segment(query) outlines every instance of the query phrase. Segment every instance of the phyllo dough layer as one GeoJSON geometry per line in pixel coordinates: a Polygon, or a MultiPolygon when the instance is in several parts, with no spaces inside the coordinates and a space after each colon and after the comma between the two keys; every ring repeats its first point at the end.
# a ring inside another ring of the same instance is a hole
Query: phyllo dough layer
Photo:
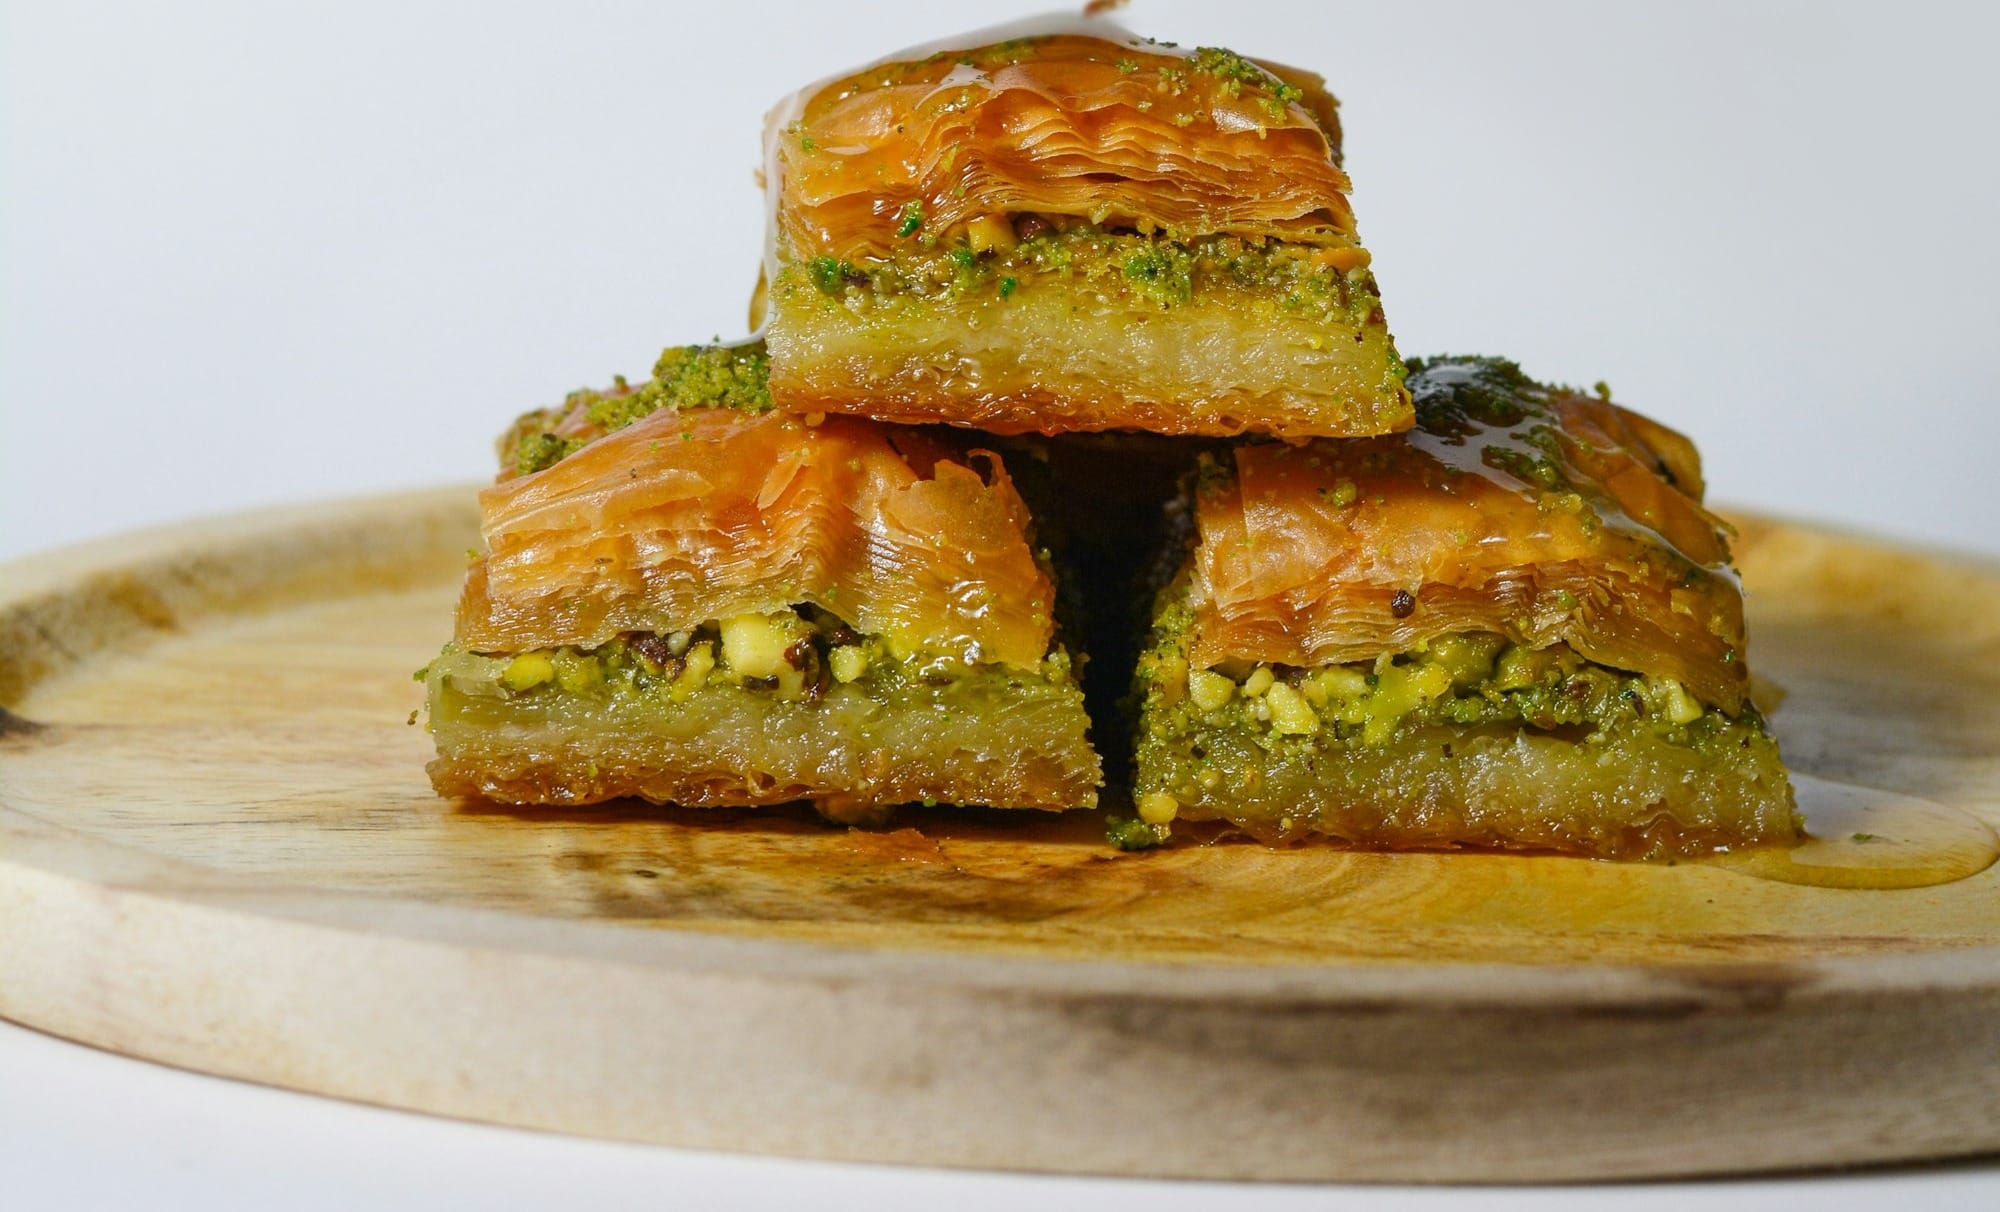
{"type": "Polygon", "coordinates": [[[1539,386],[1504,361],[1454,358],[1412,367],[1419,427],[1408,435],[1357,442],[1238,445],[1229,461],[1211,461],[1194,492],[1195,546],[1158,605],[1151,648],[1141,664],[1136,793],[1150,820],[1225,819],[1267,838],[1317,832],[1372,846],[1541,848],[1613,857],[1670,855],[1795,838],[1791,792],[1775,746],[1749,697],[1740,590],[1728,563],[1727,528],[1702,507],[1699,457],[1686,438],[1598,397],[1539,386]]]}
{"type": "Polygon", "coordinates": [[[505,442],[509,471],[480,497],[485,546],[469,567],[453,643],[427,673],[437,789],[516,802],[591,802],[624,795],[691,805],[760,804],[807,798],[840,819],[866,819],[911,800],[1057,809],[1093,804],[1100,771],[1068,654],[1056,636],[1054,584],[1025,507],[999,458],[946,434],[835,417],[816,423],[768,410],[759,348],[670,349],[651,383],[575,395],[564,408],[522,418],[505,442]]]}
{"type": "Polygon", "coordinates": [[[774,207],[767,264],[772,390],[780,408],[952,422],[1004,432],[1142,429],[1178,434],[1361,435],[1405,429],[1412,414],[1349,202],[1334,103],[1317,77],[1208,47],[1185,53],[1099,22],[891,61],[808,88],[774,111],[767,129],[767,185],[774,207]]]}

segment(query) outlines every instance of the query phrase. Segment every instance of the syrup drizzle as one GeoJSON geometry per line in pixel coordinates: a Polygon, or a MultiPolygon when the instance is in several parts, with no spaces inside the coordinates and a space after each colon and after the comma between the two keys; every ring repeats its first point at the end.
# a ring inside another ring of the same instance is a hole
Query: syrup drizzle
{"type": "MultiPolygon", "coordinates": [[[[1534,496],[1534,486],[1488,460],[1488,449],[1506,451],[1532,463],[1547,453],[1530,439],[1535,429],[1555,426],[1557,422],[1546,413],[1526,415],[1511,425],[1494,424],[1471,416],[1462,416],[1463,432],[1435,433],[1420,425],[1395,439],[1460,473],[1476,475],[1510,493],[1534,496]]],[[[1589,494],[1590,506],[1606,526],[1666,552],[1674,553],[1709,576],[1721,579],[1742,593],[1740,574],[1725,560],[1707,564],[1692,557],[1657,528],[1629,514],[1612,494],[1600,490],[1589,494]]],[[[1475,382],[1476,368],[1442,359],[1426,368],[1431,381],[1459,387],[1475,382]]]]}
{"type": "Polygon", "coordinates": [[[1716,854],[1700,861],[1748,876],[1792,884],[1845,889],[1907,889],[1947,884],[1979,874],[2000,859],[2000,839],[1986,822],[1969,813],[1938,802],[1794,773],[1791,777],[1807,836],[1796,846],[1762,848],[1716,854]]]}

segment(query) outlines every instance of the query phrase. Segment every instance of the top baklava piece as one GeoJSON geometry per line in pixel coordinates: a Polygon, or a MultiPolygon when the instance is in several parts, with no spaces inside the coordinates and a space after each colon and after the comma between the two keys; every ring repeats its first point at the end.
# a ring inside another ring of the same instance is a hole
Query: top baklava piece
{"type": "Polygon", "coordinates": [[[772,205],[764,298],[774,401],[788,412],[853,412],[893,421],[943,421],[1005,433],[1133,429],[1189,435],[1367,436],[1406,430],[1414,414],[1350,206],[1335,102],[1318,76],[1209,47],[1186,52],[1097,21],[1071,28],[898,58],[807,88],[779,106],[768,120],[766,182],[772,205]]]}

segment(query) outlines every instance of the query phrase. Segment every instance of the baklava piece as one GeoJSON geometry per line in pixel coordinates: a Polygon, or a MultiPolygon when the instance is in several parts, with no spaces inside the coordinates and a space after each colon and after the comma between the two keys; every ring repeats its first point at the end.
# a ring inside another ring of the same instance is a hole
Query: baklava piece
{"type": "Polygon", "coordinates": [[[1657,858],[1796,839],[1792,793],[1774,741],[1748,695],[1741,593],[1729,563],[1726,526],[1703,508],[1699,457],[1688,439],[1598,396],[1542,387],[1502,360],[1449,359],[1411,366],[1418,428],[1400,437],[1296,446],[1245,443],[1205,468],[1193,489],[1194,541],[1180,572],[1159,596],[1150,648],[1140,664],[1135,797],[1145,821],[1226,820],[1267,841],[1314,834],[1381,848],[1495,848],[1657,858]]]}
{"type": "Polygon", "coordinates": [[[1410,400],[1348,199],[1335,103],[1317,76],[1208,47],[1185,52],[1096,21],[1063,32],[1034,34],[895,59],[807,88],[774,111],[767,125],[766,185],[773,210],[766,267],[772,389],[782,410],[864,413],[882,420],[949,422],[1004,433],[1137,429],[1169,434],[1375,435],[1409,427],[1410,400]]]}
{"type": "Polygon", "coordinates": [[[920,801],[1060,810],[1095,804],[1100,772],[1070,657],[1057,636],[1051,568],[1001,460],[950,432],[881,425],[853,418],[803,419],[770,410],[764,351],[755,346],[669,349],[648,383],[574,395],[564,407],[524,416],[504,441],[505,473],[480,499],[484,549],[471,559],[452,641],[425,673],[438,756],[429,769],[438,792],[529,804],[597,802],[622,795],[694,807],[808,801],[839,821],[879,820],[893,805],[920,801]]]}

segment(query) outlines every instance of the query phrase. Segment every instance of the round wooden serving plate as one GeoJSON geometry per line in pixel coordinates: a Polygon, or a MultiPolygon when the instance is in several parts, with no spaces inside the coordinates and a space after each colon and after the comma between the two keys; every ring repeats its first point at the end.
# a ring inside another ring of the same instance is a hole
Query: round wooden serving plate
{"type": "MultiPolygon", "coordinates": [[[[1119,855],[1090,816],[917,813],[889,832],[835,830],[793,812],[518,811],[434,798],[423,774],[429,738],[405,722],[422,691],[409,677],[445,639],[465,550],[476,541],[471,491],[457,489],[255,516],[136,537],[0,568],[0,1016],[119,1052],[281,1086],[473,1119],[696,1147],[963,1166],[1266,1179],[1551,1180],[1747,1171],[1961,1155],[2000,1147],[2000,868],[1942,887],[1864,892],[1784,885],[1705,865],[1652,866],[1486,855],[1392,855],[1226,843],[1119,855]]],[[[2000,820],[2000,572],[1790,525],[1753,522],[1741,541],[1757,667],[1791,691],[1776,720],[1790,762],[1812,774],[1923,796],[2000,820]]]]}

